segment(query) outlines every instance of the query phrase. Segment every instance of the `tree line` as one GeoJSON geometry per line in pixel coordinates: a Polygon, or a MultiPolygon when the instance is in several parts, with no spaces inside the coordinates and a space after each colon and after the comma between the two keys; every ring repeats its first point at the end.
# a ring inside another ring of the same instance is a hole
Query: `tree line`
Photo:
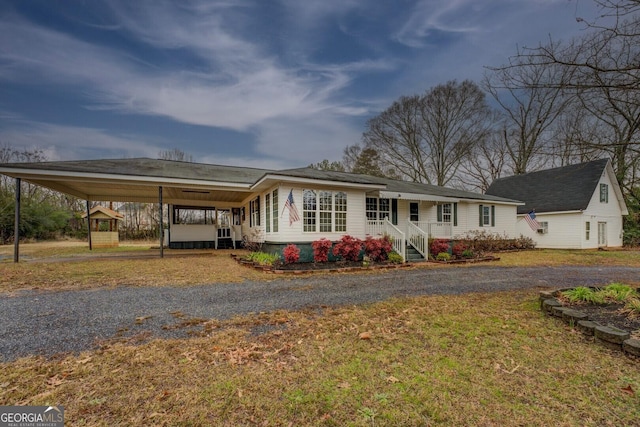
{"type": "Polygon", "coordinates": [[[625,241],[640,244],[640,0],[594,0],[600,13],[594,21],[575,17],[584,28],[582,35],[566,42],[552,39],[535,47],[521,47],[501,66],[487,67],[481,81],[449,81],[430,88],[423,93],[400,97],[381,113],[367,121],[360,143],[345,148],[342,159],[334,162],[326,160],[310,165],[316,168],[348,171],[484,192],[496,178],[609,157],[631,214],[625,220],[625,241]]]}

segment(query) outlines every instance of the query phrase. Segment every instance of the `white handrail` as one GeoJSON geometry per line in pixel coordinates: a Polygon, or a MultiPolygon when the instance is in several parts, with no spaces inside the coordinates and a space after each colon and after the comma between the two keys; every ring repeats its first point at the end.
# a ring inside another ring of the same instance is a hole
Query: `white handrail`
{"type": "Polygon", "coordinates": [[[408,241],[423,257],[427,258],[426,251],[428,239],[427,233],[419,227],[410,221],[408,221],[408,227],[407,225],[408,235],[408,241]]]}
{"type": "Polygon", "coordinates": [[[393,248],[402,258],[402,262],[406,261],[405,250],[406,252],[406,244],[405,233],[403,232],[389,221],[388,218],[383,221],[384,229],[384,234],[388,235],[391,239],[393,248]]]}

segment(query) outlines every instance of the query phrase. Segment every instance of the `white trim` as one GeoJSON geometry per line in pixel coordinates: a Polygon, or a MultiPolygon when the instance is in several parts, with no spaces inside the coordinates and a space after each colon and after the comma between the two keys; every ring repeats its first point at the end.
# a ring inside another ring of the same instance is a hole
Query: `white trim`
{"type": "Polygon", "coordinates": [[[399,192],[385,191],[379,191],[379,198],[384,198],[406,200],[425,201],[448,202],[450,203],[455,202],[459,202],[460,199],[456,198],[442,196],[438,196],[426,194],[414,193],[399,192]]]}
{"type": "Polygon", "coordinates": [[[32,179],[36,180],[46,178],[58,181],[62,181],[66,179],[73,179],[78,182],[96,182],[105,183],[114,182],[121,183],[125,182],[134,185],[139,185],[152,183],[157,184],[164,184],[186,186],[200,188],[218,187],[233,188],[247,190],[251,190],[251,184],[213,181],[178,178],[172,178],[132,175],[126,175],[102,173],[70,172],[47,170],[42,171],[29,169],[5,168],[0,167],[0,173],[10,176],[18,175],[22,178],[27,180],[32,179]]]}
{"type": "Polygon", "coordinates": [[[318,186],[323,186],[353,188],[372,189],[383,189],[387,186],[383,184],[368,184],[351,182],[335,181],[321,179],[305,178],[285,176],[270,174],[263,177],[250,187],[253,190],[257,190],[261,185],[266,183],[270,185],[275,185],[267,183],[267,181],[272,180],[279,182],[297,183],[302,185],[306,184],[318,186]]]}

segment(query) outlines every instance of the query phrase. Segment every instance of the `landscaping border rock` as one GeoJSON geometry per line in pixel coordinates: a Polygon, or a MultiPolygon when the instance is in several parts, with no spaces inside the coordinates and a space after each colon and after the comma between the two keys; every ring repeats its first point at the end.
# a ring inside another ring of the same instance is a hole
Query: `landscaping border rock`
{"type": "Polygon", "coordinates": [[[565,307],[556,297],[561,292],[567,289],[552,291],[543,291],[539,292],[540,309],[550,316],[562,318],[565,323],[575,328],[586,336],[594,336],[594,341],[608,348],[621,351],[628,355],[636,357],[640,357],[640,340],[631,338],[630,332],[628,331],[609,326],[602,325],[597,322],[590,320],[587,314],[569,307],[565,307]]]}

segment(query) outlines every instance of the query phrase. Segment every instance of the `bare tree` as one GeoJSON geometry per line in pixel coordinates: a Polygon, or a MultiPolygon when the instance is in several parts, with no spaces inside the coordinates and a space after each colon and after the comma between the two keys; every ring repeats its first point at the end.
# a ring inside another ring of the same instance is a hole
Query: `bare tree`
{"type": "Polygon", "coordinates": [[[475,147],[473,153],[463,163],[459,180],[462,187],[472,190],[484,193],[495,179],[500,178],[504,173],[508,159],[506,148],[503,142],[502,131],[497,130],[475,147]]]}
{"type": "Polygon", "coordinates": [[[181,161],[188,162],[193,162],[193,156],[184,152],[184,151],[177,148],[172,148],[174,149],[160,151],[158,155],[158,159],[169,160],[181,161]]]}
{"type": "Polygon", "coordinates": [[[539,168],[547,163],[545,156],[547,148],[553,139],[552,126],[572,97],[555,84],[567,78],[565,68],[556,65],[536,63],[536,56],[519,55],[511,59],[508,65],[489,69],[484,78],[484,87],[500,107],[504,127],[502,138],[513,174],[522,174],[539,168]]]}
{"type": "Polygon", "coordinates": [[[431,183],[442,186],[447,184],[456,176],[463,161],[470,155],[474,146],[486,138],[488,134],[490,110],[486,102],[485,95],[475,83],[468,80],[461,82],[451,81],[434,87],[421,96],[402,97],[379,115],[369,120],[363,139],[365,147],[376,150],[388,167],[395,169],[412,181],[431,183]]]}
{"type": "Polygon", "coordinates": [[[344,165],[339,161],[329,161],[328,159],[324,159],[320,162],[310,164],[309,167],[315,169],[329,171],[337,171],[344,172],[346,171],[344,165]]]}

